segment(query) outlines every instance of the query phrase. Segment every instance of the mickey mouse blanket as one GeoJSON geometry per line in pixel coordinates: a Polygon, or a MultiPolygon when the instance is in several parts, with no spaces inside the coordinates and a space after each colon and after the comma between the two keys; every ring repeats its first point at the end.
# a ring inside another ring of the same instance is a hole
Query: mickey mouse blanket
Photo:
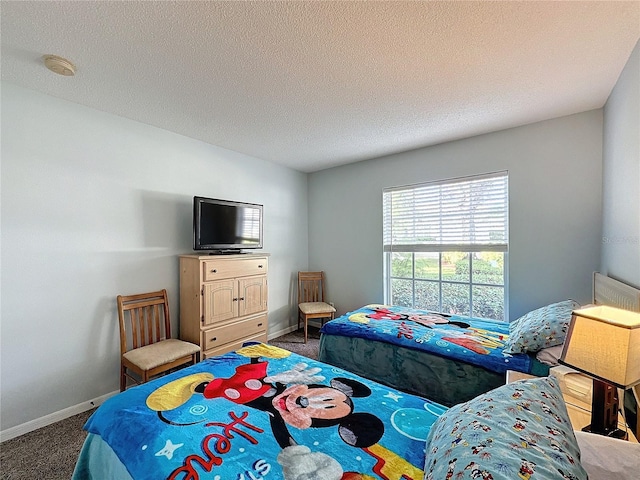
{"type": "Polygon", "coordinates": [[[509,323],[501,321],[436,313],[425,310],[404,307],[372,304],[363,307],[327,323],[320,329],[323,334],[358,338],[389,343],[395,345],[429,353],[479,366],[498,373],[505,373],[508,369],[524,372],[530,372],[532,360],[527,354],[512,354],[504,352],[509,333],[509,323]]]}
{"type": "Polygon", "coordinates": [[[430,401],[394,390],[332,366],[266,344],[253,344],[231,353],[205,360],[195,365],[148,383],[127,390],[108,400],[94,413],[85,426],[90,433],[87,442],[99,437],[102,455],[108,449],[110,459],[118,466],[108,466],[89,456],[93,449],[83,448],[73,478],[101,478],[95,468],[126,472],[133,479],[297,480],[422,479],[425,459],[425,442],[431,425],[447,408],[430,401]]]}

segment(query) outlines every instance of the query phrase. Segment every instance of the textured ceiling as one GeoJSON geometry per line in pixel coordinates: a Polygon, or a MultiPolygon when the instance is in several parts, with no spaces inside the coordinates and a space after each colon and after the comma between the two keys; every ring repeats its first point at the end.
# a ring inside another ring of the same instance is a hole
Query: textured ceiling
{"type": "Polygon", "coordinates": [[[15,2],[3,0],[0,7],[3,80],[306,172],[602,107],[640,35],[640,1],[462,2],[455,1],[323,2],[233,2],[213,1],[161,2],[149,1],[127,2],[15,2]],[[76,77],[61,77],[46,70],[40,57],[52,53],[72,60],[77,66],[76,77]]]}

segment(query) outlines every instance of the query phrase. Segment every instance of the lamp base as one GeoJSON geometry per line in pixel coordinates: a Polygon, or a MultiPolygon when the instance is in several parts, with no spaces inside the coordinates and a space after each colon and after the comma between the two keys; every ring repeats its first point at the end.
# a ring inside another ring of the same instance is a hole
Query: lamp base
{"type": "Polygon", "coordinates": [[[626,431],[619,429],[615,429],[610,431],[602,432],[592,431],[591,426],[592,425],[588,425],[581,429],[582,431],[606,436],[612,438],[624,440],[628,440],[628,434],[626,431]]]}
{"type": "Polygon", "coordinates": [[[626,432],[618,429],[618,396],[616,387],[604,381],[594,378],[593,382],[591,424],[582,430],[593,433],[616,438],[622,438],[627,436],[626,432]]]}

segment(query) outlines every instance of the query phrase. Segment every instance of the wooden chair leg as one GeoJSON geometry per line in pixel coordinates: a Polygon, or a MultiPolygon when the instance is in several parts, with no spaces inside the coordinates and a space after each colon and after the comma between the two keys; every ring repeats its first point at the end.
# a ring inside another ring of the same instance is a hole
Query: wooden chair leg
{"type": "Polygon", "coordinates": [[[308,320],[305,316],[304,323],[304,342],[306,345],[308,338],[308,320]]]}
{"type": "Polygon", "coordinates": [[[126,388],[126,382],[125,367],[123,366],[121,366],[120,381],[120,391],[123,392],[126,388]]]}

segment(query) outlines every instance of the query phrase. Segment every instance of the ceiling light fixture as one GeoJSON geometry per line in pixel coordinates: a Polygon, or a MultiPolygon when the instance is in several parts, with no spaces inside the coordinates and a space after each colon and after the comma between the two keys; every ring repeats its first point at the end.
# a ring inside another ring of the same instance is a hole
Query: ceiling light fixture
{"type": "Polygon", "coordinates": [[[65,76],[71,76],[75,75],[75,65],[68,60],[62,57],[54,55],[44,55],[43,58],[45,66],[50,70],[57,74],[65,76]]]}

